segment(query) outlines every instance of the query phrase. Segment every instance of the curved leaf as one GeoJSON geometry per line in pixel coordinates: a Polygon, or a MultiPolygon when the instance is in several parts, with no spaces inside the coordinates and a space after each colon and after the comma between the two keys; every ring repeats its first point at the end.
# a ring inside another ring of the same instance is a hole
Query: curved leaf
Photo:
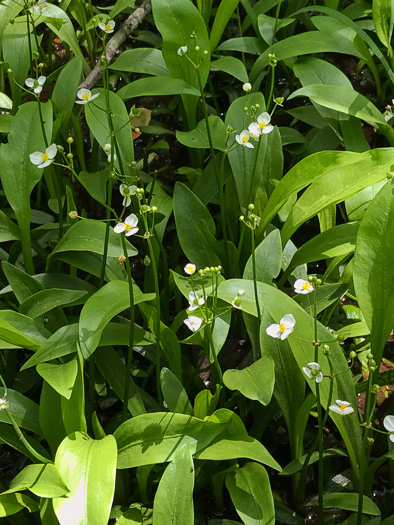
{"type": "Polygon", "coordinates": [[[119,90],[118,95],[123,100],[128,100],[140,96],[152,96],[157,95],[161,96],[170,95],[188,95],[199,96],[200,92],[196,88],[177,78],[161,76],[156,76],[139,79],[128,84],[119,90]]]}
{"type": "Polygon", "coordinates": [[[117,60],[109,66],[112,69],[118,71],[123,71],[160,76],[170,76],[170,73],[163,58],[163,54],[160,50],[152,48],[137,48],[135,49],[130,49],[122,52],[117,60]]]}

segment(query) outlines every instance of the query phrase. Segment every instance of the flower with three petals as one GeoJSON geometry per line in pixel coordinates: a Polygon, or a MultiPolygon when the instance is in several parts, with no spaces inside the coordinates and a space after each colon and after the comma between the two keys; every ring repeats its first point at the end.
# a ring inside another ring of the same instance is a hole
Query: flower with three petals
{"type": "Polygon", "coordinates": [[[350,414],[354,412],[354,410],[349,402],[337,399],[335,405],[330,405],[328,409],[342,416],[350,414]]]}
{"type": "Polygon", "coordinates": [[[194,332],[195,332],[200,329],[201,326],[203,321],[202,318],[195,316],[188,316],[188,317],[184,322],[189,329],[194,332]]]}
{"type": "Polygon", "coordinates": [[[46,77],[44,76],[39,76],[38,79],[27,78],[25,81],[25,85],[30,88],[33,88],[34,93],[38,94],[42,92],[42,87],[45,83],[46,81],[46,77]]]}
{"type": "Polygon", "coordinates": [[[136,194],[137,186],[133,185],[129,186],[125,184],[121,184],[119,189],[121,194],[124,198],[122,202],[123,206],[127,207],[130,205],[131,201],[131,196],[135,195],[136,194]]]}
{"type": "Polygon", "coordinates": [[[188,49],[187,46],[182,46],[178,48],[177,53],[180,57],[181,56],[186,53],[188,49]]]}
{"type": "Polygon", "coordinates": [[[249,143],[250,139],[251,136],[249,131],[247,130],[243,130],[240,134],[235,137],[238,144],[242,145],[248,148],[254,148],[253,144],[249,143]]]}
{"type": "Polygon", "coordinates": [[[264,112],[258,116],[257,121],[257,125],[258,125],[260,129],[262,134],[267,134],[274,130],[274,126],[270,125],[271,118],[269,114],[266,112],[264,112]]]}
{"type": "Polygon", "coordinates": [[[90,90],[82,88],[77,93],[77,97],[81,100],[76,100],[75,103],[84,105],[90,102],[96,98],[101,94],[99,93],[92,95],[92,94],[90,90]]]}
{"type": "Polygon", "coordinates": [[[190,292],[189,293],[189,306],[188,310],[190,311],[194,311],[195,310],[205,303],[206,298],[202,296],[201,298],[196,292],[192,291],[190,292]]]}
{"type": "Polygon", "coordinates": [[[114,232],[117,233],[125,233],[125,236],[130,236],[136,233],[139,229],[137,225],[138,225],[138,219],[136,215],[132,214],[127,217],[126,218],[124,222],[121,222],[117,224],[114,228],[114,232]]]}
{"type": "Polygon", "coordinates": [[[303,294],[307,294],[314,291],[314,288],[311,282],[301,279],[297,279],[294,284],[294,289],[295,293],[303,294]]]}
{"type": "Polygon", "coordinates": [[[386,430],[391,433],[390,438],[391,441],[394,442],[394,417],[393,415],[389,415],[385,417],[383,421],[383,424],[386,430]]]}
{"type": "Polygon", "coordinates": [[[107,23],[101,22],[98,25],[98,27],[106,33],[109,34],[114,32],[115,23],[113,20],[109,20],[107,23]]]}
{"type": "Polygon", "coordinates": [[[30,154],[29,157],[31,162],[39,168],[44,168],[50,165],[55,157],[57,153],[57,147],[55,143],[53,143],[47,148],[46,148],[45,152],[41,152],[37,151],[30,154]]]}
{"type": "Polygon", "coordinates": [[[269,336],[283,340],[285,339],[293,332],[296,321],[292,314],[287,314],[281,319],[279,324],[272,324],[266,328],[266,332],[269,336]]]}
{"type": "Polygon", "coordinates": [[[323,374],[322,374],[320,365],[316,362],[309,362],[306,367],[302,367],[302,369],[304,373],[308,378],[313,380],[317,383],[320,383],[323,379],[323,374]]]}
{"type": "Polygon", "coordinates": [[[46,10],[48,7],[47,3],[44,0],[33,6],[34,11],[39,14],[43,14],[41,13],[46,10]]]}
{"type": "Polygon", "coordinates": [[[196,269],[196,265],[195,265],[191,263],[187,263],[184,268],[184,272],[188,275],[193,275],[195,273],[196,269]]]}

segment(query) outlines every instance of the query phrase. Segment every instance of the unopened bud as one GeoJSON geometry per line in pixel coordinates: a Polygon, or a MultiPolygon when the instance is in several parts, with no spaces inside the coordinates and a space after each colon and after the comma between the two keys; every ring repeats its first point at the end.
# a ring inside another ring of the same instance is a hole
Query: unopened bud
{"type": "Polygon", "coordinates": [[[73,210],[74,211],[70,211],[69,214],[68,214],[71,219],[75,219],[79,216],[78,215],[77,211],[73,210]]]}
{"type": "Polygon", "coordinates": [[[144,264],[145,266],[149,266],[151,263],[151,262],[150,258],[146,255],[144,259],[144,264]]]}
{"type": "Polygon", "coordinates": [[[158,211],[158,208],[156,206],[152,206],[151,209],[152,212],[154,213],[158,211]]]}
{"type": "Polygon", "coordinates": [[[243,84],[242,89],[247,93],[249,93],[251,91],[252,87],[252,85],[248,82],[243,84]]]}
{"type": "Polygon", "coordinates": [[[64,152],[64,147],[61,145],[57,145],[57,150],[62,153],[64,152]]]}
{"type": "Polygon", "coordinates": [[[13,72],[11,68],[8,68],[7,71],[8,74],[12,74],[12,72],[13,72]]]}
{"type": "Polygon", "coordinates": [[[337,339],[339,342],[343,342],[344,340],[345,339],[343,334],[339,334],[337,335],[337,339]]]}
{"type": "Polygon", "coordinates": [[[0,398],[0,411],[3,410],[5,410],[9,408],[9,404],[8,400],[4,399],[5,398],[0,398]]]}
{"type": "Polygon", "coordinates": [[[195,51],[199,51],[200,50],[200,46],[196,45],[195,47],[195,51]]]}
{"type": "Polygon", "coordinates": [[[355,359],[357,357],[357,353],[355,351],[351,351],[349,355],[351,359],[355,359]]]}
{"type": "Polygon", "coordinates": [[[118,259],[119,263],[122,263],[120,264],[124,263],[126,261],[126,257],[123,255],[121,255],[121,257],[120,255],[118,259]]]}
{"type": "Polygon", "coordinates": [[[73,144],[74,142],[74,138],[70,136],[67,138],[67,143],[69,144],[73,144]]]}
{"type": "Polygon", "coordinates": [[[71,159],[69,160],[73,159],[73,155],[71,152],[66,155],[68,159],[71,159]]]}
{"type": "Polygon", "coordinates": [[[248,205],[248,209],[249,211],[253,211],[255,207],[254,204],[253,205],[252,203],[248,205]]]}

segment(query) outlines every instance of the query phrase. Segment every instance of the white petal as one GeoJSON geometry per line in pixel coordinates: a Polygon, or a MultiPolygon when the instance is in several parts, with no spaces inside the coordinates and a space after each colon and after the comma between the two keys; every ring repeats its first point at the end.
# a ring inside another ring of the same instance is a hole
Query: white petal
{"type": "Polygon", "coordinates": [[[291,314],[287,314],[280,320],[280,324],[284,324],[285,325],[287,329],[293,329],[296,323],[296,321],[293,315],[291,314]]]}
{"type": "Polygon", "coordinates": [[[394,434],[392,435],[390,435],[390,439],[394,444],[394,434]]]}
{"type": "Polygon", "coordinates": [[[48,154],[49,159],[53,159],[56,156],[57,152],[57,147],[55,143],[53,143],[46,149],[46,153],[48,154]]]}
{"type": "Polygon", "coordinates": [[[383,424],[387,431],[392,432],[394,431],[394,417],[393,415],[389,415],[385,417],[383,421],[383,424]]]}
{"type": "Polygon", "coordinates": [[[130,214],[127,218],[126,216],[125,223],[133,227],[137,226],[138,222],[138,219],[136,215],[134,214],[130,214]]]}
{"type": "Polygon", "coordinates": [[[98,27],[103,30],[105,30],[105,24],[103,22],[99,22],[98,27]]]}
{"type": "Polygon", "coordinates": [[[133,228],[125,233],[125,236],[129,236],[133,235],[138,232],[139,228],[138,227],[134,227],[136,228],[133,228]]]}
{"type": "Polygon", "coordinates": [[[188,263],[184,268],[184,272],[189,275],[193,275],[195,273],[196,269],[196,265],[192,264],[193,263],[188,263]]]}
{"type": "Polygon", "coordinates": [[[37,80],[39,84],[39,85],[43,86],[46,81],[46,77],[41,75],[42,76],[39,76],[37,80]]]}
{"type": "Polygon", "coordinates": [[[115,21],[114,20],[110,20],[109,19],[108,24],[111,28],[112,29],[114,29],[115,25],[115,21]]]}
{"type": "Polygon", "coordinates": [[[44,168],[48,166],[52,163],[52,160],[47,160],[42,163],[43,164],[38,165],[38,168],[44,168]]]}
{"type": "Polygon", "coordinates": [[[129,206],[131,202],[131,198],[129,197],[125,197],[122,202],[122,206],[127,207],[129,206]]]}
{"type": "Polygon", "coordinates": [[[196,316],[189,316],[188,319],[184,320],[184,322],[188,327],[188,328],[194,332],[198,330],[201,327],[202,323],[202,319],[196,316]]]}
{"type": "Polygon", "coordinates": [[[256,136],[259,137],[261,133],[261,129],[257,123],[254,122],[249,125],[248,129],[253,139],[255,135],[256,136]]]}
{"type": "Polygon", "coordinates": [[[321,368],[319,364],[315,362],[311,362],[307,364],[310,369],[319,370],[321,369],[319,368],[321,368]]]}
{"type": "Polygon", "coordinates": [[[206,297],[201,297],[198,299],[198,303],[199,305],[203,305],[205,303],[206,297]]]}
{"type": "Polygon", "coordinates": [[[188,299],[189,297],[189,303],[192,304],[195,302],[193,301],[199,298],[198,294],[193,291],[190,291],[189,294],[188,299]]]}
{"type": "Polygon", "coordinates": [[[117,223],[119,224],[115,225],[114,230],[115,233],[121,233],[125,231],[125,224],[123,223],[117,223]]]}
{"type": "Polygon", "coordinates": [[[188,308],[188,311],[195,311],[198,307],[197,305],[191,304],[190,304],[188,308]]]}
{"type": "Polygon", "coordinates": [[[76,104],[80,104],[83,105],[87,103],[89,101],[84,100],[80,100],[78,101],[79,100],[75,101],[76,104]]]}
{"type": "Polygon", "coordinates": [[[284,331],[282,332],[280,337],[281,339],[282,340],[286,339],[293,331],[293,329],[294,328],[290,327],[288,328],[284,331]]]}
{"type": "Polygon", "coordinates": [[[34,165],[38,165],[42,163],[43,161],[41,152],[37,151],[38,152],[33,152],[33,153],[29,155],[30,160],[34,165]]]}
{"type": "Polygon", "coordinates": [[[322,372],[319,372],[315,379],[316,383],[320,383],[324,378],[322,372]]]}
{"type": "Polygon", "coordinates": [[[265,112],[264,112],[258,116],[257,121],[260,122],[266,122],[264,123],[269,124],[271,120],[269,113],[265,112]]]}
{"type": "Polygon", "coordinates": [[[133,185],[129,187],[129,190],[131,195],[135,195],[136,193],[136,189],[137,191],[138,187],[134,185],[133,185]]]}
{"type": "Polygon", "coordinates": [[[235,141],[241,145],[243,145],[243,143],[241,139],[241,136],[240,135],[236,135],[235,139],[237,140],[235,141]]]}
{"type": "Polygon", "coordinates": [[[92,95],[89,100],[90,101],[94,100],[95,99],[100,96],[100,93],[99,93],[92,95]]]}
{"type": "Polygon", "coordinates": [[[27,78],[25,81],[25,85],[29,87],[30,88],[32,88],[34,85],[34,80],[31,78],[27,78]]]}
{"type": "Polygon", "coordinates": [[[350,402],[345,401],[337,399],[336,402],[338,406],[343,405],[347,407],[350,406],[350,402]]]}
{"type": "Polygon", "coordinates": [[[336,405],[331,405],[329,406],[329,410],[330,410],[341,415],[343,415],[343,413],[340,407],[336,405]]]}
{"type": "Polygon", "coordinates": [[[119,188],[119,190],[122,196],[124,195],[125,190],[129,189],[128,188],[128,186],[126,184],[122,183],[119,188]]]}
{"type": "Polygon", "coordinates": [[[242,144],[247,147],[248,148],[254,149],[252,148],[254,148],[253,144],[249,143],[251,142],[247,142],[242,144]]]}
{"type": "Polygon", "coordinates": [[[279,324],[272,324],[266,328],[266,333],[270,336],[276,338],[280,338],[281,336],[281,332],[279,326],[279,324]]]}
{"type": "Polygon", "coordinates": [[[302,367],[302,369],[305,375],[310,379],[312,379],[313,378],[310,368],[306,367],[302,367]]]}
{"type": "Polygon", "coordinates": [[[79,90],[78,90],[77,94],[78,98],[82,99],[82,97],[84,94],[88,94],[89,96],[91,95],[91,91],[87,89],[83,88],[79,90]]]}
{"type": "Polygon", "coordinates": [[[261,131],[263,134],[267,134],[273,131],[274,127],[275,126],[270,125],[266,125],[261,131]]]}
{"type": "Polygon", "coordinates": [[[343,415],[347,415],[353,413],[354,411],[354,409],[353,408],[349,406],[350,407],[345,408],[343,411],[343,415]]]}
{"type": "Polygon", "coordinates": [[[41,93],[42,89],[42,86],[38,86],[36,87],[35,87],[33,91],[35,91],[33,92],[37,94],[41,93]]]}

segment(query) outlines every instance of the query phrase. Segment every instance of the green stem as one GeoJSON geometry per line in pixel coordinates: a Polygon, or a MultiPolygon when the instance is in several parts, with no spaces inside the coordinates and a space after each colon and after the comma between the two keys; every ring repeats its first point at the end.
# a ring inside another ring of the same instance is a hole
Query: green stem
{"type": "Polygon", "coordinates": [[[260,134],[258,144],[256,150],[254,164],[252,174],[252,176],[249,189],[248,200],[247,205],[252,202],[252,198],[256,174],[259,155],[260,148],[262,136],[260,134]]]}
{"type": "Polygon", "coordinates": [[[273,98],[273,94],[275,75],[275,67],[271,67],[271,78],[270,89],[267,101],[267,111],[269,114],[270,105],[271,107],[271,102],[273,98]]]}
{"type": "Polygon", "coordinates": [[[130,387],[130,380],[134,341],[134,328],[135,322],[134,299],[134,294],[130,263],[127,251],[125,236],[121,235],[123,254],[126,258],[126,269],[128,281],[130,304],[130,325],[128,351],[126,369],[126,375],[124,391],[124,396],[122,412],[122,421],[124,422],[127,417],[128,404],[130,387]]]}
{"type": "Polygon", "coordinates": [[[20,440],[24,445],[29,452],[39,461],[46,464],[51,463],[52,463],[52,461],[38,453],[30,444],[26,439],[15,420],[11,413],[8,409],[5,409],[5,412],[10,420],[11,423],[17,435],[20,440]]]}

